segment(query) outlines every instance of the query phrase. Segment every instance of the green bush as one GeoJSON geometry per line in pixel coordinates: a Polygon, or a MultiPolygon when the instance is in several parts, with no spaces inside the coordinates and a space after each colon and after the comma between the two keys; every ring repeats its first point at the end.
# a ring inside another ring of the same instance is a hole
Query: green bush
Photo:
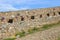
{"type": "MultiPolygon", "coordinates": [[[[18,31],[15,36],[19,35],[19,37],[22,37],[28,34],[30,34],[34,33],[38,31],[42,31],[52,28],[50,27],[55,27],[56,25],[60,25],[60,22],[53,24],[46,24],[39,28],[35,27],[28,29],[28,33],[23,30],[20,32],[18,31]]],[[[6,40],[15,40],[15,38],[5,38],[7,39],[3,39],[6,40]]],[[[57,39],[60,40],[60,37],[57,39]]]]}
{"type": "Polygon", "coordinates": [[[51,27],[51,25],[45,24],[47,25],[42,25],[44,26],[40,28],[43,30],[47,29],[51,27]]]}
{"type": "Polygon", "coordinates": [[[16,33],[15,37],[16,36],[19,35],[21,37],[25,36],[25,31],[23,30],[20,32],[16,33]]]}
{"type": "Polygon", "coordinates": [[[31,30],[36,31],[40,30],[38,29],[40,28],[35,27],[31,30]]]}
{"type": "Polygon", "coordinates": [[[59,35],[57,40],[60,40],[60,35],[59,35]]]}
{"type": "Polygon", "coordinates": [[[32,29],[28,29],[28,34],[34,33],[33,32],[33,30],[32,29]]]}
{"type": "Polygon", "coordinates": [[[17,38],[5,38],[7,39],[3,39],[6,40],[15,40],[17,38]]]}
{"type": "Polygon", "coordinates": [[[28,34],[34,33],[35,32],[39,30],[37,27],[35,27],[33,28],[28,30],[28,34]]]}
{"type": "Polygon", "coordinates": [[[44,24],[46,25],[42,25],[44,26],[39,29],[44,30],[45,30],[55,26],[56,25],[58,24],[44,24]]]}
{"type": "Polygon", "coordinates": [[[60,36],[59,36],[57,40],[60,40],[60,36]]]}

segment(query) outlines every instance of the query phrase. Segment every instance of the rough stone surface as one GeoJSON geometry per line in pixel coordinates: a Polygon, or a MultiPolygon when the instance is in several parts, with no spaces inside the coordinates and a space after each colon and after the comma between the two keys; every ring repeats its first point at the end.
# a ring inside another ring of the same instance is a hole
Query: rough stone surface
{"type": "Polygon", "coordinates": [[[30,27],[37,27],[37,26],[40,26],[45,24],[52,24],[52,23],[55,23],[57,22],[60,21],[60,7],[54,7],[54,8],[33,9],[33,10],[21,10],[22,11],[0,12],[0,34],[2,34],[0,35],[1,36],[0,38],[4,38],[12,35],[15,34],[16,31],[18,30],[18,31],[25,30],[29,29],[30,27]],[[34,18],[33,19],[31,19],[32,16],[34,16],[34,18]],[[10,19],[12,19],[11,21],[10,19]],[[2,37],[1,35],[3,35],[2,37]],[[4,36],[6,36],[4,37],[4,36]],[[9,20],[10,20],[10,21],[9,20]]]}
{"type": "Polygon", "coordinates": [[[32,34],[26,36],[21,38],[17,38],[16,40],[58,40],[58,38],[60,35],[60,26],[56,26],[56,27],[50,29],[40,32],[39,32],[32,34]]]}

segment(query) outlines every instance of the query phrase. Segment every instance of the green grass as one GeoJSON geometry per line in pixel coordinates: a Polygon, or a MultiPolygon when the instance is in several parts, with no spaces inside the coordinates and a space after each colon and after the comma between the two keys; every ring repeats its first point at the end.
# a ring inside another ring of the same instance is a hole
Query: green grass
{"type": "MultiPolygon", "coordinates": [[[[43,31],[52,28],[52,27],[56,27],[57,25],[60,25],[60,22],[57,23],[54,23],[54,24],[45,24],[45,25],[43,25],[42,27],[38,28],[37,27],[31,28],[30,29],[29,28],[27,32],[25,32],[23,29],[21,32],[17,32],[15,36],[19,35],[19,37],[24,37],[25,35],[27,35],[27,34],[31,34],[39,31],[43,31]],[[28,33],[27,32],[28,32],[28,33]]],[[[3,40],[15,40],[15,38],[7,38],[3,40]]],[[[60,40],[60,38],[58,40],[60,40]]]]}
{"type": "Polygon", "coordinates": [[[56,24],[45,24],[47,25],[42,25],[44,26],[39,29],[43,30],[46,30],[54,26],[56,24]]]}
{"type": "Polygon", "coordinates": [[[28,29],[28,34],[34,33],[35,32],[39,30],[39,28],[35,27],[31,29],[28,29]]]}
{"type": "Polygon", "coordinates": [[[19,37],[21,37],[25,36],[25,31],[23,30],[20,32],[16,33],[15,37],[16,36],[19,35],[19,37]]]}
{"type": "Polygon", "coordinates": [[[58,38],[57,40],[60,40],[60,34],[58,38]]]}
{"type": "Polygon", "coordinates": [[[52,24],[48,24],[42,25],[44,26],[39,29],[44,30],[45,30],[49,29],[53,27],[55,27],[59,25],[60,25],[60,22],[52,24]]]}
{"type": "Polygon", "coordinates": [[[3,39],[6,40],[15,40],[17,38],[5,38],[7,39],[3,39]]]}
{"type": "Polygon", "coordinates": [[[57,39],[60,40],[60,38],[57,39]]]}

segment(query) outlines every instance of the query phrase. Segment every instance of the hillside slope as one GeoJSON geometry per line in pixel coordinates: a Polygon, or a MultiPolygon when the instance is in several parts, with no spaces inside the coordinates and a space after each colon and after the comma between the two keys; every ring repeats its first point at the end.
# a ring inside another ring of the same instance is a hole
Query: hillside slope
{"type": "Polygon", "coordinates": [[[60,26],[57,26],[50,29],[46,30],[45,30],[41,32],[34,33],[21,38],[17,38],[16,40],[58,40],[58,38],[60,35],[60,26]]]}

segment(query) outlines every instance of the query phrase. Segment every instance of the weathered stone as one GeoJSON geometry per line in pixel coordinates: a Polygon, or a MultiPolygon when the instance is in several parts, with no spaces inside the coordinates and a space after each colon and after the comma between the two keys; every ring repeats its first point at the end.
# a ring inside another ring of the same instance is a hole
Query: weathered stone
{"type": "Polygon", "coordinates": [[[14,34],[18,29],[18,31],[30,29],[28,28],[33,27],[37,27],[35,26],[39,27],[39,25],[50,24],[55,23],[60,21],[60,7],[56,7],[52,8],[45,8],[41,9],[27,10],[16,11],[6,12],[0,12],[0,26],[2,29],[0,30],[4,29],[3,32],[5,29],[5,32],[10,34],[10,35],[14,34]],[[3,20],[5,21],[1,21],[1,19],[3,20]],[[4,18],[1,18],[2,17],[4,18]]]}

